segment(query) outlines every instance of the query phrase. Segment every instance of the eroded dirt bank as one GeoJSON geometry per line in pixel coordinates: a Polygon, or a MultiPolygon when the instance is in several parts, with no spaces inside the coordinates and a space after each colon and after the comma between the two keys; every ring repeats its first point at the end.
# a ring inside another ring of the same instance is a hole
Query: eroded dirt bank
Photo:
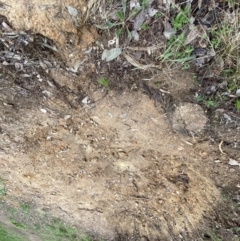
{"type": "MultiPolygon", "coordinates": [[[[182,71],[167,73],[162,70],[145,72],[137,71],[132,74],[132,66],[124,60],[112,64],[100,61],[101,57],[96,46],[90,46],[96,35],[96,29],[84,23],[94,2],[90,0],[88,6],[85,1],[65,1],[65,6],[59,5],[54,1],[33,1],[31,4],[22,0],[17,3],[17,12],[10,8],[16,1],[2,1],[11,24],[1,17],[1,30],[4,34],[1,48],[0,83],[0,198],[9,205],[20,200],[33,204],[37,211],[44,211],[76,227],[96,239],[119,240],[208,240],[214,237],[216,231],[224,240],[238,240],[240,223],[239,216],[239,177],[240,171],[237,165],[229,165],[229,161],[240,163],[239,143],[239,124],[223,111],[219,118],[211,119],[201,107],[195,104],[192,97],[197,89],[191,74],[182,71]],[[98,81],[101,76],[109,76],[109,85],[104,87],[98,81]],[[43,35],[35,36],[26,30],[30,29],[43,35]],[[18,29],[23,29],[28,32],[17,32],[11,25],[18,29]],[[62,59],[68,62],[68,69],[63,63],[62,59]],[[22,23],[16,20],[23,17],[22,23]],[[230,128],[226,121],[231,122],[230,128]],[[23,13],[24,5],[27,11],[23,13]],[[155,83],[160,83],[157,89],[155,83]]],[[[1,214],[4,218],[4,209],[1,214]]]]}
{"type": "MultiPolygon", "coordinates": [[[[203,145],[194,143],[192,138],[174,133],[165,112],[154,105],[154,101],[140,91],[130,92],[126,90],[120,94],[111,90],[106,96],[102,88],[90,89],[88,94],[83,90],[89,81],[84,76],[76,77],[66,72],[57,72],[58,78],[52,79],[43,78],[42,82],[31,80],[27,88],[22,85],[16,84],[9,71],[5,70],[4,75],[1,79],[1,171],[0,176],[6,185],[7,195],[33,201],[39,209],[49,210],[52,215],[78,226],[84,231],[98,238],[115,239],[126,237],[130,240],[166,240],[182,238],[188,240],[196,236],[192,232],[205,227],[204,220],[216,219],[216,208],[221,199],[220,191],[214,182],[217,174],[211,170],[213,162],[221,155],[216,154],[216,146],[203,145]],[[68,93],[64,92],[64,88],[58,88],[61,86],[69,86],[68,93]],[[80,93],[84,93],[80,98],[80,93]]],[[[216,168],[221,174],[221,165],[227,165],[224,161],[216,168]]],[[[52,70],[52,76],[56,76],[56,70],[52,70]]],[[[232,175],[239,171],[234,169],[232,175]]],[[[226,156],[219,158],[227,160],[226,156]]]]}
{"type": "Polygon", "coordinates": [[[13,27],[18,30],[40,34],[42,35],[42,39],[46,47],[48,47],[57,53],[72,67],[79,66],[79,62],[81,62],[83,56],[83,52],[87,50],[90,44],[93,42],[97,35],[96,29],[93,27],[85,25],[90,13],[93,14],[95,9],[98,7],[98,1],[92,0],[93,1],[77,0],[58,1],[52,0],[51,1],[41,0],[28,1],[22,0],[16,1],[6,0],[1,1],[0,14],[5,16],[13,27]],[[50,44],[46,39],[51,39],[50,44]]]}

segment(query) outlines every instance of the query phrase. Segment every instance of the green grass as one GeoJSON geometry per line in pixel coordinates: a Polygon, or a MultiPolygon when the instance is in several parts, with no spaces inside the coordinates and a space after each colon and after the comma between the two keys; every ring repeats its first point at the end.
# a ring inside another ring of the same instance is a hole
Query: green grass
{"type": "Polygon", "coordinates": [[[106,88],[106,86],[107,88],[109,84],[109,80],[107,78],[103,77],[102,77],[98,79],[98,83],[102,86],[106,88]]]}
{"type": "Polygon", "coordinates": [[[0,240],[3,241],[27,241],[26,238],[27,237],[21,237],[15,230],[10,228],[5,225],[4,226],[1,222],[0,224],[0,240]]]}
{"type": "Polygon", "coordinates": [[[0,196],[5,196],[6,194],[5,186],[1,179],[0,180],[0,196]]]}
{"type": "Polygon", "coordinates": [[[176,5],[176,6],[178,9],[178,13],[173,17],[171,23],[172,21],[172,25],[175,31],[176,30],[182,29],[182,28],[185,24],[189,23],[189,19],[190,19],[189,17],[190,9],[188,5],[185,6],[184,9],[182,9],[176,5]]]}
{"type": "Polygon", "coordinates": [[[26,225],[25,225],[22,223],[15,220],[11,218],[9,220],[16,228],[25,229],[26,229],[26,225]]]}
{"type": "Polygon", "coordinates": [[[68,241],[82,240],[78,238],[77,230],[63,223],[59,220],[57,219],[53,219],[51,223],[43,226],[43,227],[39,228],[42,230],[41,235],[44,241],[60,241],[64,240],[68,241]]]}
{"type": "Polygon", "coordinates": [[[160,57],[161,62],[162,61],[180,63],[185,63],[193,58],[191,55],[193,48],[190,46],[186,46],[184,45],[185,37],[184,33],[180,33],[182,34],[176,36],[172,36],[167,42],[166,46],[166,50],[164,52],[160,57]]]}
{"type": "Polygon", "coordinates": [[[193,50],[194,50],[192,46],[188,44],[186,46],[185,42],[186,38],[186,34],[183,30],[184,26],[188,25],[189,24],[190,18],[189,19],[190,13],[190,9],[187,5],[182,9],[177,5],[175,5],[176,10],[177,8],[177,13],[171,17],[171,24],[174,31],[173,35],[167,40],[166,45],[165,51],[159,56],[159,59],[163,62],[181,63],[183,65],[183,69],[186,69],[190,67],[188,63],[188,62],[194,58],[192,55],[193,50]]]}
{"type": "MultiPolygon", "coordinates": [[[[239,59],[240,53],[240,35],[239,31],[240,25],[240,15],[237,15],[237,9],[235,15],[231,15],[231,20],[221,21],[214,25],[210,30],[210,38],[209,40],[212,47],[216,53],[216,57],[219,56],[222,60],[222,66],[220,67],[220,71],[218,75],[226,80],[227,80],[227,86],[224,91],[231,95],[235,95],[236,91],[240,88],[240,57],[239,59]]],[[[236,98],[235,105],[236,110],[240,110],[240,105],[239,98],[236,98]]]]}
{"type": "Polygon", "coordinates": [[[25,202],[26,203],[22,203],[20,206],[21,209],[23,213],[27,214],[27,212],[28,214],[31,208],[31,205],[29,203],[25,202]]]}
{"type": "Polygon", "coordinates": [[[202,94],[200,96],[199,94],[196,98],[196,100],[197,102],[202,104],[209,109],[218,107],[219,105],[220,100],[219,100],[217,96],[209,96],[202,94]]]}
{"type": "Polygon", "coordinates": [[[56,218],[52,218],[48,213],[36,211],[31,203],[26,202],[19,203],[18,209],[11,206],[6,206],[6,202],[2,202],[4,203],[0,203],[0,208],[5,211],[5,215],[4,219],[10,224],[7,226],[0,223],[0,241],[30,241],[28,238],[28,234],[31,234],[43,241],[90,241],[92,240],[89,236],[85,235],[79,230],[56,218]]]}
{"type": "Polygon", "coordinates": [[[211,234],[209,234],[211,238],[211,241],[222,241],[222,240],[218,235],[216,231],[217,230],[213,230],[211,234]]]}
{"type": "MultiPolygon", "coordinates": [[[[89,241],[93,240],[86,236],[79,237],[76,230],[73,228],[67,226],[58,220],[54,219],[51,224],[47,225],[40,226],[36,226],[35,235],[37,237],[44,241],[65,241],[63,240],[70,241],[89,241]]],[[[14,225],[11,227],[7,226],[1,223],[0,224],[0,241],[30,241],[27,237],[22,234],[20,235],[18,231],[17,230],[22,228],[24,226],[25,229],[24,233],[30,232],[28,233],[33,233],[30,227],[29,229],[24,225],[20,224],[20,223],[12,220],[11,223],[14,225]]]]}

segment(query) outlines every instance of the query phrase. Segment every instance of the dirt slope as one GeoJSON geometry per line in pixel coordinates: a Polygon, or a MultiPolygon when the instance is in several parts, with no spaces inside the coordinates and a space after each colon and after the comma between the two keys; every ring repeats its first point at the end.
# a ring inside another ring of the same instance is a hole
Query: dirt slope
{"type": "MultiPolygon", "coordinates": [[[[63,98],[64,94],[56,86],[45,81],[41,85],[41,93],[38,88],[40,83],[32,83],[32,88],[25,89],[15,84],[13,79],[7,78],[7,74],[1,82],[1,88],[9,91],[1,92],[1,177],[5,182],[8,195],[30,199],[34,202],[39,209],[48,209],[52,214],[80,227],[86,232],[99,237],[110,239],[119,234],[126,235],[133,240],[139,240],[145,237],[151,240],[167,240],[180,235],[187,238],[191,238],[191,231],[199,227],[204,215],[211,217],[214,206],[219,202],[219,192],[211,179],[208,168],[203,163],[203,159],[207,157],[200,149],[190,145],[184,137],[174,133],[164,112],[159,112],[150,98],[146,95],[140,92],[111,93],[96,103],[94,99],[104,94],[101,89],[94,91],[89,96],[89,103],[85,104],[79,101],[79,106],[74,108],[63,98]]],[[[59,82],[62,75],[59,71],[59,82]]]]}

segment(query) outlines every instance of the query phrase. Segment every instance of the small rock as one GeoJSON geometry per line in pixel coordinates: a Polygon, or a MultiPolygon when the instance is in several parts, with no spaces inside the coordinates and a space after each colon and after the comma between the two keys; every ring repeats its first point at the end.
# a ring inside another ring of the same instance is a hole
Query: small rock
{"type": "Polygon", "coordinates": [[[82,98],[82,103],[85,104],[89,103],[88,102],[88,96],[86,96],[83,100],[82,98]]]}
{"type": "Polygon", "coordinates": [[[187,103],[182,103],[180,106],[176,107],[175,112],[174,110],[172,117],[172,121],[171,119],[173,129],[180,132],[184,131],[197,132],[201,132],[204,128],[208,120],[204,113],[203,109],[198,105],[197,104],[187,103]]]}
{"type": "Polygon", "coordinates": [[[235,160],[230,158],[228,164],[234,166],[235,166],[235,165],[240,167],[240,163],[235,160]]]}
{"type": "Polygon", "coordinates": [[[240,90],[239,88],[236,92],[236,96],[239,97],[240,95],[240,90]]]}

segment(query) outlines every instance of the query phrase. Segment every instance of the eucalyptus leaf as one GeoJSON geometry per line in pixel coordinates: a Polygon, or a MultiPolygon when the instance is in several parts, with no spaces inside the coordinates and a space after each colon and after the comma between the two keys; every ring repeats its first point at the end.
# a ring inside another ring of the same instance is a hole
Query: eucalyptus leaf
{"type": "Polygon", "coordinates": [[[71,6],[66,6],[66,7],[68,11],[71,16],[76,17],[78,16],[78,10],[71,6]]]}
{"type": "Polygon", "coordinates": [[[122,49],[120,48],[115,48],[108,50],[109,49],[105,49],[102,54],[102,60],[106,60],[108,62],[116,58],[122,53],[122,49]]]}
{"type": "Polygon", "coordinates": [[[141,26],[145,20],[145,16],[144,11],[140,11],[138,15],[136,17],[134,21],[134,30],[139,30],[141,26]]]}

